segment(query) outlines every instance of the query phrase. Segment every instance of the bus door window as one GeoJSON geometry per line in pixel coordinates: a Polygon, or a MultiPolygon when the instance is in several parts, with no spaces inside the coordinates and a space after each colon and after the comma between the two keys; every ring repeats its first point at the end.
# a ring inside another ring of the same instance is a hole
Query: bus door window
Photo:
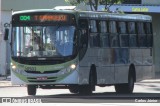
{"type": "Polygon", "coordinates": [[[147,37],[145,33],[145,28],[144,30],[145,26],[144,28],[144,23],[140,22],[138,23],[137,24],[138,38],[138,42],[140,47],[147,47],[147,37]]]}
{"type": "Polygon", "coordinates": [[[100,21],[100,27],[99,25],[100,31],[100,46],[103,47],[109,47],[109,38],[108,29],[107,22],[105,21],[100,21]]]}
{"type": "Polygon", "coordinates": [[[135,25],[135,22],[128,22],[128,26],[129,40],[129,46],[132,47],[137,47],[137,37],[135,25]]]}
{"type": "Polygon", "coordinates": [[[88,43],[88,21],[85,19],[80,19],[79,22],[79,26],[81,34],[80,39],[80,44],[82,48],[86,48],[88,43]]]}
{"type": "Polygon", "coordinates": [[[79,23],[80,32],[82,32],[78,34],[80,34],[80,39],[79,43],[80,49],[80,53],[78,54],[80,54],[79,58],[80,56],[80,61],[82,59],[85,54],[86,51],[88,46],[88,20],[84,19],[80,19],[78,25],[79,23]]]}
{"type": "Polygon", "coordinates": [[[100,37],[98,33],[98,29],[99,31],[98,27],[99,29],[99,24],[98,26],[99,22],[95,20],[90,20],[90,47],[100,47],[100,37]]]}

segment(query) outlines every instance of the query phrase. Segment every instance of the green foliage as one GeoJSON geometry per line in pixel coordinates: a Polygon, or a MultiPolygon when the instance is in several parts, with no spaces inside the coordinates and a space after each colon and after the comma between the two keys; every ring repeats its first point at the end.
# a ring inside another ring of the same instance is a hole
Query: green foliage
{"type": "Polygon", "coordinates": [[[107,4],[105,3],[109,4],[114,2],[115,4],[119,3],[118,4],[124,1],[125,0],[65,0],[66,2],[72,5],[77,5],[83,2],[83,3],[87,3],[86,4],[90,2],[94,3],[98,2],[98,4],[107,4]]]}
{"type": "Polygon", "coordinates": [[[115,4],[119,4],[123,2],[125,0],[98,0],[100,4],[108,4],[112,3],[115,4]]]}
{"type": "Polygon", "coordinates": [[[66,0],[64,1],[72,5],[77,5],[83,2],[86,3],[89,1],[87,0],[66,0]]]}
{"type": "Polygon", "coordinates": [[[110,5],[114,4],[118,4],[123,2],[125,0],[65,0],[66,2],[72,5],[77,5],[81,3],[89,4],[92,10],[98,10],[97,9],[98,5],[101,4],[106,5],[110,4],[110,5]],[[93,9],[93,8],[94,8],[95,9],[93,9]]]}

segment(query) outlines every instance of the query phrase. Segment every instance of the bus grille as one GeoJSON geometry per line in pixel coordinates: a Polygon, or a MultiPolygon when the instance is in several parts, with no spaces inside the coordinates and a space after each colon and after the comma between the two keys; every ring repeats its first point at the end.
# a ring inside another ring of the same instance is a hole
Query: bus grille
{"type": "Polygon", "coordinates": [[[25,72],[32,74],[48,74],[57,73],[61,70],[48,71],[44,71],[43,73],[39,71],[31,71],[25,70],[25,72]]]}
{"type": "Polygon", "coordinates": [[[29,77],[27,77],[28,81],[31,82],[43,82],[41,83],[45,82],[43,83],[48,82],[55,82],[57,77],[49,77],[45,80],[37,80],[37,78],[29,77]]]}
{"type": "Polygon", "coordinates": [[[41,80],[29,80],[29,82],[41,82],[41,83],[45,82],[43,83],[48,82],[55,82],[57,80],[43,80],[45,81],[41,80]]]}

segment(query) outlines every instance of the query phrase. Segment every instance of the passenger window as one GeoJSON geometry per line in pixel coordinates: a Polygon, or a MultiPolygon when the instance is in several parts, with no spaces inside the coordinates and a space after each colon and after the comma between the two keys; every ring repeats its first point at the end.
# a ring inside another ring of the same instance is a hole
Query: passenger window
{"type": "Polygon", "coordinates": [[[90,20],[90,33],[91,31],[90,36],[90,47],[100,47],[100,37],[98,31],[99,29],[98,28],[99,26],[98,21],[94,20],[90,20]]]}
{"type": "Polygon", "coordinates": [[[147,35],[147,43],[148,45],[146,46],[151,47],[153,46],[153,35],[147,35]]]}
{"type": "Polygon", "coordinates": [[[153,39],[152,28],[152,24],[148,22],[148,23],[145,24],[147,37],[147,45],[148,47],[152,47],[153,45],[153,39]]]}
{"type": "Polygon", "coordinates": [[[95,33],[90,33],[90,47],[100,47],[100,38],[99,34],[95,33]]]}
{"type": "Polygon", "coordinates": [[[129,46],[132,47],[137,47],[137,43],[138,45],[137,40],[136,27],[135,29],[136,25],[135,27],[135,22],[128,22],[128,26],[129,40],[129,46]]]}
{"type": "Polygon", "coordinates": [[[110,21],[109,24],[109,31],[110,39],[110,43],[111,47],[119,47],[119,39],[116,26],[116,22],[114,21],[110,21]]]}
{"type": "Polygon", "coordinates": [[[100,23],[100,31],[101,33],[105,33],[108,32],[107,27],[107,22],[105,21],[100,21],[99,25],[100,23]]]}
{"type": "Polygon", "coordinates": [[[127,33],[126,28],[126,23],[124,22],[118,22],[119,33],[122,34],[126,34],[127,33]]]}
{"type": "Polygon", "coordinates": [[[91,33],[94,32],[92,33],[98,32],[98,28],[96,20],[91,20],[90,23],[90,29],[91,33]]]}
{"type": "Polygon", "coordinates": [[[121,47],[128,47],[129,45],[129,37],[127,33],[126,27],[126,23],[124,22],[118,22],[118,26],[120,35],[119,34],[120,38],[120,43],[121,47]]]}
{"type": "Polygon", "coordinates": [[[146,30],[146,34],[152,34],[152,28],[151,23],[147,23],[145,24],[146,30]]]}
{"type": "Polygon", "coordinates": [[[117,33],[116,22],[114,21],[110,21],[109,24],[109,33],[117,33]]]}
{"type": "Polygon", "coordinates": [[[107,23],[106,21],[101,21],[99,22],[100,28],[100,46],[103,47],[109,47],[109,34],[106,32],[108,32],[108,28],[107,23]]]}
{"type": "Polygon", "coordinates": [[[136,34],[135,25],[135,23],[133,22],[129,22],[128,24],[128,28],[129,34],[136,34]]]}
{"type": "Polygon", "coordinates": [[[130,34],[129,37],[129,46],[132,47],[137,47],[137,35],[135,34],[130,34]]]}
{"type": "Polygon", "coordinates": [[[140,22],[141,23],[137,23],[138,36],[139,46],[142,47],[147,47],[147,37],[145,33],[145,30],[144,23],[140,22]]]}
{"type": "Polygon", "coordinates": [[[100,36],[100,46],[103,47],[109,47],[109,34],[107,33],[101,33],[100,36]]]}
{"type": "Polygon", "coordinates": [[[140,23],[137,23],[137,26],[138,34],[145,34],[144,25],[141,21],[140,23]]]}

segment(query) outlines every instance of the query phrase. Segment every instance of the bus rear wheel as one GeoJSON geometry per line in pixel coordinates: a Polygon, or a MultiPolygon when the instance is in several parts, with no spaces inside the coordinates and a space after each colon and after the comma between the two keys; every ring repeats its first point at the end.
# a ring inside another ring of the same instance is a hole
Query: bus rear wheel
{"type": "Polygon", "coordinates": [[[133,93],[134,85],[134,81],[135,83],[134,79],[134,75],[133,74],[129,74],[128,81],[128,83],[124,84],[119,84],[115,85],[115,89],[117,93],[129,93],[127,94],[132,93],[133,93]]]}
{"type": "Polygon", "coordinates": [[[36,95],[36,89],[37,91],[36,85],[27,85],[27,89],[28,95],[36,95]]]}

